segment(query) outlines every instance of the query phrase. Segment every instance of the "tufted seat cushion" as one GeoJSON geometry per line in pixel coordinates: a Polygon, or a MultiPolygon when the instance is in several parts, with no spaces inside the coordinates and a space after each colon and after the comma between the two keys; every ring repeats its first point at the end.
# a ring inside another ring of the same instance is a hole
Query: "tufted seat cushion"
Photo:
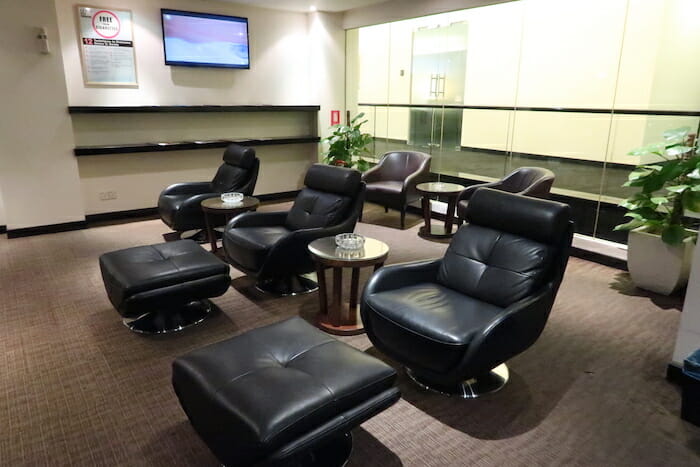
{"type": "Polygon", "coordinates": [[[308,188],[300,192],[286,218],[286,226],[291,230],[314,228],[321,228],[334,225],[338,223],[345,217],[348,210],[352,203],[352,198],[345,196],[332,193],[326,193],[308,188]]]}
{"type": "Polygon", "coordinates": [[[260,226],[258,227],[242,227],[234,229],[229,229],[224,232],[225,241],[240,247],[228,253],[235,261],[243,267],[252,270],[258,270],[261,266],[268,254],[271,248],[282,238],[290,234],[290,230],[283,226],[260,226]]]}
{"type": "Polygon", "coordinates": [[[436,371],[445,371],[457,364],[475,335],[495,317],[503,309],[472,298],[437,283],[421,283],[400,288],[369,294],[365,298],[367,304],[374,310],[375,314],[372,318],[372,325],[376,332],[386,333],[387,343],[410,357],[411,361],[409,365],[432,369],[436,371]]]}
{"type": "Polygon", "coordinates": [[[133,317],[157,309],[187,303],[188,301],[219,296],[226,292],[230,283],[229,269],[228,265],[209,252],[205,250],[192,240],[182,240],[161,244],[135,247],[107,253],[100,256],[99,263],[106,291],[111,302],[122,316],[133,317]]]}
{"type": "Polygon", "coordinates": [[[174,389],[193,426],[222,463],[229,465],[247,465],[261,460],[290,443],[311,433],[318,438],[325,429],[353,422],[354,426],[399,399],[398,390],[393,387],[396,376],[395,370],[382,362],[319,331],[297,317],[252,331],[192,352],[174,361],[172,380],[174,389]]]}

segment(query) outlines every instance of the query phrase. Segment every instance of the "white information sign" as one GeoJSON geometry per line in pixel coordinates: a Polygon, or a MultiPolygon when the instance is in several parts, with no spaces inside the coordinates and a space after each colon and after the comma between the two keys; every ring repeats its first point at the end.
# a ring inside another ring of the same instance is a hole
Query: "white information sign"
{"type": "Polygon", "coordinates": [[[95,7],[78,6],[79,36],[82,60],[84,81],[88,85],[137,86],[137,80],[134,47],[132,33],[132,13],[127,10],[118,10],[95,7]]]}

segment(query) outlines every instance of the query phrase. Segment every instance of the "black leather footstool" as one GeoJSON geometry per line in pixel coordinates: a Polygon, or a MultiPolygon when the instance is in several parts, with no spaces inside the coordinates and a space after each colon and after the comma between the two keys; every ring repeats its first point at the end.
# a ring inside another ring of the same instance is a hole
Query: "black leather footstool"
{"type": "Polygon", "coordinates": [[[229,266],[191,240],[181,240],[168,243],[130,248],[103,254],[99,259],[100,267],[106,291],[111,302],[124,319],[125,325],[135,332],[148,333],[161,333],[177,331],[202,321],[214,307],[208,299],[224,294],[230,285],[229,266]]]}
{"type": "Polygon", "coordinates": [[[396,372],[383,362],[329,336],[297,317],[250,331],[241,335],[192,352],[173,361],[172,383],[182,406],[196,431],[220,461],[226,466],[245,466],[260,463],[264,465],[309,465],[329,467],[343,464],[349,456],[352,444],[350,430],[396,402],[401,395],[395,386],[396,372]]]}

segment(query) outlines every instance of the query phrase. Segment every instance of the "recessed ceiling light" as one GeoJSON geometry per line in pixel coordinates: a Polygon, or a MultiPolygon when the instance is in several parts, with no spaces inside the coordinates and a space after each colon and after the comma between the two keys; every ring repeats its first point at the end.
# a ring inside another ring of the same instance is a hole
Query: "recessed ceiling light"
{"type": "Polygon", "coordinates": [[[317,11],[317,7],[313,5],[312,4],[309,8],[310,11],[313,12],[317,11]]]}

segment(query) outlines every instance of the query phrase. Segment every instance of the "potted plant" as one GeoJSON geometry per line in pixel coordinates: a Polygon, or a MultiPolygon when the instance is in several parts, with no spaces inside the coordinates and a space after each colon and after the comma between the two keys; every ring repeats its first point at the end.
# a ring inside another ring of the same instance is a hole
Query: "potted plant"
{"type": "Polygon", "coordinates": [[[363,172],[369,169],[370,165],[368,161],[362,158],[362,156],[370,153],[367,147],[372,141],[372,136],[368,133],[362,133],[361,126],[368,120],[361,120],[365,113],[359,113],[350,121],[348,125],[340,124],[332,126],[333,131],[331,135],[321,140],[329,145],[328,149],[324,154],[324,163],[351,168],[355,168],[360,171],[363,172]]]}
{"type": "Polygon", "coordinates": [[[690,134],[690,127],[668,130],[662,135],[665,141],[633,150],[629,154],[648,159],[651,155],[657,162],[638,165],[629,175],[628,180],[623,186],[637,187],[639,191],[619,205],[628,210],[626,216],[632,219],[628,222],[617,226],[614,230],[629,230],[628,249],[628,267],[632,280],[638,287],[667,295],[687,283],[693,250],[698,232],[693,229],[694,221],[685,215],[688,211],[700,212],[700,159],[695,136],[690,134]]]}

